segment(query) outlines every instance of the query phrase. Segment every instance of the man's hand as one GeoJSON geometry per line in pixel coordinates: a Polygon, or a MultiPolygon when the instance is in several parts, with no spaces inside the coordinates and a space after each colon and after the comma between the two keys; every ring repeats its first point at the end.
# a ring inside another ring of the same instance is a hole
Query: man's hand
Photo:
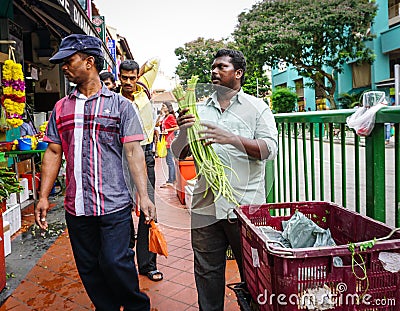
{"type": "Polygon", "coordinates": [[[177,123],[179,127],[179,133],[177,137],[172,141],[171,146],[171,150],[175,156],[180,159],[185,159],[189,153],[189,147],[187,135],[187,129],[193,126],[196,120],[195,116],[192,114],[187,114],[190,108],[185,108],[180,111],[177,119],[177,123]]]}
{"type": "Polygon", "coordinates": [[[213,143],[224,144],[233,144],[233,141],[238,137],[232,133],[222,129],[215,125],[211,123],[205,122],[201,122],[201,125],[206,128],[198,133],[202,134],[201,135],[201,139],[200,140],[204,141],[204,145],[209,145],[213,143]]]}
{"type": "Polygon", "coordinates": [[[49,202],[47,198],[41,198],[37,204],[35,208],[35,213],[34,211],[35,217],[35,221],[36,223],[41,229],[46,230],[47,230],[48,226],[47,219],[46,221],[47,212],[49,209],[49,202]]]}
{"type": "Polygon", "coordinates": [[[194,115],[192,114],[187,114],[189,108],[184,108],[184,109],[180,111],[177,119],[177,123],[180,129],[181,130],[185,130],[190,127],[195,123],[196,119],[194,115]]]}
{"type": "Polygon", "coordinates": [[[157,221],[156,220],[156,210],[155,206],[151,200],[150,201],[149,197],[147,197],[143,199],[140,199],[140,209],[142,213],[143,211],[145,218],[145,223],[148,224],[149,224],[151,220],[157,221]]]}

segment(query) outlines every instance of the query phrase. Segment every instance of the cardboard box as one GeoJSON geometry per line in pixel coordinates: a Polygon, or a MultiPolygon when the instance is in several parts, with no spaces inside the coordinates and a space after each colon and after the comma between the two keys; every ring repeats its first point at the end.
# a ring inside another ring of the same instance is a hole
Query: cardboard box
{"type": "MultiPolygon", "coordinates": [[[[31,161],[30,159],[26,159],[28,160],[24,160],[19,162],[17,162],[16,166],[17,164],[18,175],[23,174],[27,172],[31,172],[32,168],[31,167],[31,161]]],[[[21,176],[16,176],[19,177],[21,176]]]]}
{"type": "Polygon", "coordinates": [[[11,236],[18,231],[21,227],[21,211],[20,204],[17,204],[13,206],[8,206],[5,212],[3,212],[3,222],[8,221],[10,225],[10,234],[11,236]]]}
{"type": "Polygon", "coordinates": [[[23,191],[19,193],[19,203],[22,203],[29,199],[29,186],[28,179],[26,178],[19,178],[20,184],[24,189],[23,191]]]}
{"type": "Polygon", "coordinates": [[[6,201],[6,204],[12,206],[18,203],[17,200],[17,194],[15,193],[11,193],[9,197],[6,201]]]}
{"type": "Polygon", "coordinates": [[[11,237],[10,224],[8,221],[4,221],[3,219],[3,225],[4,243],[4,256],[6,256],[10,254],[11,252],[11,237]]]}

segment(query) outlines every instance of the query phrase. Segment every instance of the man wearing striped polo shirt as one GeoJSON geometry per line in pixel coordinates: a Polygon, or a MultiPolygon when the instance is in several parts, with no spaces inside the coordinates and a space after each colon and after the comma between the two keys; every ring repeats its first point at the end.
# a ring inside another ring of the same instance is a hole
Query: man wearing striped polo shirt
{"type": "Polygon", "coordinates": [[[101,40],[95,37],[73,34],[63,39],[58,52],[49,61],[60,64],[64,74],[69,81],[77,84],[71,93],[56,103],[49,121],[44,140],[50,144],[43,157],[40,198],[35,211],[35,221],[43,230],[48,228],[46,217],[49,206],[48,198],[59,170],[63,153],[67,161],[66,174],[67,183],[65,199],[66,219],[69,235],[78,271],[89,297],[97,310],[119,311],[122,306],[126,310],[150,310],[149,296],[139,291],[138,277],[134,261],[134,251],[129,248],[130,226],[132,219],[132,200],[126,185],[123,172],[123,157],[127,160],[130,172],[138,190],[142,212],[149,221],[155,217],[155,207],[147,193],[144,154],[140,144],[144,137],[138,111],[130,102],[118,94],[110,91],[100,82],[99,73],[104,63],[101,40]]]}

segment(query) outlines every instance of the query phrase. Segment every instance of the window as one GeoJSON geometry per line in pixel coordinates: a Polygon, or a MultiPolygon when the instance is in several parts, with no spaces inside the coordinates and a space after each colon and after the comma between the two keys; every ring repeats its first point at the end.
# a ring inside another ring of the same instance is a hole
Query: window
{"type": "Polygon", "coordinates": [[[389,17],[388,15],[389,22],[389,26],[393,26],[399,23],[400,23],[400,0],[389,0],[388,3],[388,11],[389,17]]]}
{"type": "Polygon", "coordinates": [[[295,85],[296,93],[299,98],[303,98],[304,96],[304,90],[303,79],[301,78],[302,79],[298,79],[294,81],[295,83],[295,85]]]}
{"type": "Polygon", "coordinates": [[[353,88],[356,88],[367,87],[371,86],[371,65],[368,63],[356,64],[358,63],[353,63],[352,66],[352,80],[353,88]]]}
{"type": "Polygon", "coordinates": [[[390,74],[390,78],[394,78],[394,65],[396,64],[400,64],[400,51],[398,50],[396,51],[394,51],[389,54],[389,58],[390,74]]]}
{"type": "Polygon", "coordinates": [[[278,70],[279,74],[281,72],[283,72],[287,70],[287,64],[284,60],[280,60],[278,64],[278,70]]]}

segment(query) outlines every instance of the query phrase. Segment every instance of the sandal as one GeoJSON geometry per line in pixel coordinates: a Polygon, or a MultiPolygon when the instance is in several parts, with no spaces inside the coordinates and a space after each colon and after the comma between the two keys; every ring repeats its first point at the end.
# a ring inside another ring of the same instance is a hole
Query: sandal
{"type": "Polygon", "coordinates": [[[174,187],[173,186],[173,184],[168,182],[166,183],[161,185],[160,188],[174,187]]]}
{"type": "Polygon", "coordinates": [[[153,270],[155,271],[150,271],[146,274],[149,279],[156,282],[163,280],[163,274],[158,270],[153,270]]]}

